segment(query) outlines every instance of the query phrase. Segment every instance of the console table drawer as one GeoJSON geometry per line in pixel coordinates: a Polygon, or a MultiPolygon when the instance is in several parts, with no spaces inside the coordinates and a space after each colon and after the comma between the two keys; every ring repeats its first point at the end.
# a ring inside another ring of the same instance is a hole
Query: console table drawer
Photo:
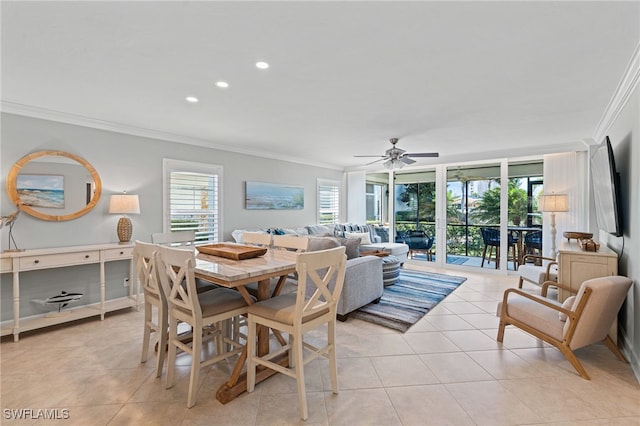
{"type": "Polygon", "coordinates": [[[133,247],[122,247],[124,248],[109,249],[103,251],[103,259],[106,261],[112,261],[120,259],[127,260],[131,259],[133,255],[133,247]]]}
{"type": "Polygon", "coordinates": [[[97,263],[100,261],[99,256],[99,251],[87,251],[85,252],[71,252],[60,254],[50,254],[38,256],[24,256],[19,259],[20,269],[23,270],[28,270],[49,268],[60,267],[83,264],[97,263]]]}
{"type": "Polygon", "coordinates": [[[12,272],[13,266],[13,262],[12,258],[3,258],[1,259],[0,260],[0,272],[4,273],[7,272],[12,272]]]}

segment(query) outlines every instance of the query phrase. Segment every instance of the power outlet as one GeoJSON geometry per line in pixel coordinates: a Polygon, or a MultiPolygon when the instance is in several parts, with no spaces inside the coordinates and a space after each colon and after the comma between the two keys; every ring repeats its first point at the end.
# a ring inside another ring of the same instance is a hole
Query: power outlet
{"type": "Polygon", "coordinates": [[[129,281],[131,280],[127,277],[125,277],[123,281],[124,285],[124,287],[128,287],[129,285],[129,281]]]}

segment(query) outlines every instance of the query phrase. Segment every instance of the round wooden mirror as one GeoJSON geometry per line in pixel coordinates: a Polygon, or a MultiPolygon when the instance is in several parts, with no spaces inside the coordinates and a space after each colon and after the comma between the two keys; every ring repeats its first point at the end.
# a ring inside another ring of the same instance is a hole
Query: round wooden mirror
{"type": "Polygon", "coordinates": [[[81,157],[62,151],[47,150],[32,153],[23,157],[15,163],[9,172],[7,179],[7,190],[12,202],[24,212],[39,219],[50,221],[63,221],[75,219],[89,212],[99,201],[102,189],[100,177],[94,167],[81,157]]]}

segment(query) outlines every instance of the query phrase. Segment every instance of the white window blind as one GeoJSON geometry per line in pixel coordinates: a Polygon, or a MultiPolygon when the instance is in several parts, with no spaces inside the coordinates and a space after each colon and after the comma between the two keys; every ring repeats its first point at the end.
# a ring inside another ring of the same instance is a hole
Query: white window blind
{"type": "Polygon", "coordinates": [[[330,224],[339,222],[339,210],[340,190],[338,182],[322,181],[318,181],[318,224],[330,224]]]}
{"type": "Polygon", "coordinates": [[[218,242],[221,228],[220,212],[221,208],[220,186],[221,174],[221,168],[214,166],[202,165],[198,163],[178,162],[180,164],[165,164],[166,192],[166,204],[168,208],[165,214],[165,230],[169,232],[187,230],[195,231],[196,237],[196,244],[211,243],[218,242]]]}

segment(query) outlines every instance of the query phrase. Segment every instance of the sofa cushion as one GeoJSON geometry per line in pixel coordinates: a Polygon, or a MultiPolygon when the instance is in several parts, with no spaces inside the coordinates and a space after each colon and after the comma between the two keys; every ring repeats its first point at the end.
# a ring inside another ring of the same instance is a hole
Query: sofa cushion
{"type": "Polygon", "coordinates": [[[352,232],[345,232],[345,237],[348,239],[358,239],[360,240],[360,244],[372,244],[369,233],[365,232],[360,233],[352,232]]]}
{"type": "Polygon", "coordinates": [[[332,237],[327,237],[309,236],[309,251],[313,251],[324,250],[334,248],[340,246],[340,243],[336,238],[332,237]]]}
{"type": "Polygon", "coordinates": [[[360,238],[341,238],[339,237],[337,238],[341,245],[346,247],[346,252],[347,260],[359,257],[360,238]]]}
{"type": "Polygon", "coordinates": [[[330,236],[334,236],[335,234],[335,225],[310,225],[306,227],[310,235],[330,236]]]}

